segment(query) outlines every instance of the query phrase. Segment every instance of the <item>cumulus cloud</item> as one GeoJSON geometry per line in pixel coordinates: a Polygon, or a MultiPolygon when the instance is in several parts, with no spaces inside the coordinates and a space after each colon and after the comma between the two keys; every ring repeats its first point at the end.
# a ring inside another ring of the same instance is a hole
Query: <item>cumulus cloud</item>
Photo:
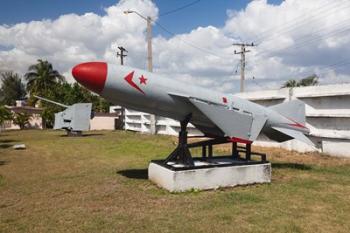
{"type": "Polygon", "coordinates": [[[232,36],[238,36],[245,41],[252,41],[257,42],[258,46],[253,50],[248,69],[252,74],[261,79],[271,78],[281,80],[292,78],[301,78],[314,73],[321,75],[321,82],[327,83],[332,82],[329,72],[328,65],[335,64],[331,70],[335,70],[338,75],[343,76],[350,71],[350,69],[342,69],[339,65],[342,60],[350,60],[349,53],[349,49],[345,44],[349,42],[350,38],[349,34],[350,4],[348,0],[341,0],[333,1],[325,0],[321,1],[317,0],[287,0],[278,5],[268,4],[266,0],[251,2],[243,11],[237,12],[232,11],[228,13],[229,17],[224,28],[225,33],[232,36]]]}
{"type": "Polygon", "coordinates": [[[57,19],[51,20],[34,21],[27,23],[22,23],[11,26],[4,25],[0,26],[0,44],[5,48],[0,53],[0,70],[9,69],[24,73],[29,65],[35,63],[38,58],[46,59],[53,63],[55,68],[61,72],[69,73],[68,71],[75,63],[92,60],[106,60],[110,62],[116,62],[114,51],[112,51],[113,44],[118,44],[127,47],[130,53],[134,55],[130,60],[130,65],[142,66],[143,62],[137,57],[145,52],[145,41],[144,32],[146,28],[145,22],[137,16],[126,16],[122,11],[134,8],[139,10],[141,14],[157,16],[158,12],[157,7],[150,1],[124,0],[113,6],[109,7],[105,9],[105,15],[101,16],[93,13],[87,13],[83,15],[70,14],[61,16],[57,19]],[[12,47],[12,49],[5,49],[7,47],[12,47]]]}
{"type": "MultiPolygon", "coordinates": [[[[228,92],[238,92],[239,80],[239,69],[236,73],[239,56],[233,54],[232,42],[256,42],[258,46],[250,48],[251,52],[247,54],[246,74],[248,90],[267,88],[278,88],[286,80],[292,78],[301,78],[315,73],[320,75],[322,83],[345,82],[348,78],[349,68],[345,64],[350,61],[349,35],[350,3],[346,0],[286,0],[278,5],[269,4],[266,0],[256,0],[249,3],[246,8],[239,11],[228,10],[225,25],[221,28],[208,25],[204,25],[184,34],[172,35],[169,39],[158,35],[153,39],[154,72],[170,75],[177,79],[228,92]]],[[[129,52],[127,59],[128,65],[146,69],[146,40],[145,36],[146,22],[135,14],[126,15],[122,12],[127,9],[136,10],[143,15],[149,15],[157,22],[158,8],[151,0],[121,0],[116,4],[106,8],[103,15],[88,13],[81,15],[73,14],[63,15],[56,19],[27,22],[9,26],[0,24],[0,70],[13,70],[24,74],[28,66],[36,62],[36,59],[47,59],[71,81],[70,70],[76,63],[93,60],[105,60],[112,63],[117,63],[115,47],[123,45],[129,52]]]]}

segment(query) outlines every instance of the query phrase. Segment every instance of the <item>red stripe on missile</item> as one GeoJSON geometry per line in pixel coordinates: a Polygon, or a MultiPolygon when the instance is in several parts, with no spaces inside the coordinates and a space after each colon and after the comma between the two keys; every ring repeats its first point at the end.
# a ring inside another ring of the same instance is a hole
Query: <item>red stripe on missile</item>
{"type": "Polygon", "coordinates": [[[287,125],[300,128],[308,128],[306,126],[293,120],[289,118],[286,118],[289,120],[293,122],[294,123],[290,123],[287,125]]]}
{"type": "Polygon", "coordinates": [[[134,84],[133,79],[134,71],[131,72],[123,78],[128,82],[128,84],[140,92],[145,95],[144,91],[135,83],[134,84]]]}
{"type": "Polygon", "coordinates": [[[296,124],[288,124],[289,126],[301,128],[308,128],[303,125],[299,123],[294,123],[296,124]]]}
{"type": "Polygon", "coordinates": [[[228,141],[242,143],[247,144],[251,144],[252,142],[252,141],[240,138],[234,137],[232,137],[228,139],[228,141]]]}

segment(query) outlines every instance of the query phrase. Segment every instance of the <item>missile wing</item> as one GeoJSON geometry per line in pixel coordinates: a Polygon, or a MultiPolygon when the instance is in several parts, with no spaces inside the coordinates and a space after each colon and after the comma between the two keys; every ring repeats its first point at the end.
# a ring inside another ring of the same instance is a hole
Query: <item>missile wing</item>
{"type": "MultiPolygon", "coordinates": [[[[225,136],[229,137],[233,140],[236,140],[240,142],[251,142],[255,140],[261,131],[266,122],[267,118],[265,115],[259,114],[254,115],[248,112],[244,112],[238,111],[234,109],[230,109],[225,105],[203,100],[193,97],[187,97],[172,93],[168,93],[171,95],[180,98],[184,101],[190,103],[202,113],[216,126],[225,134],[225,136]],[[234,124],[234,122],[239,122],[239,124],[234,124]]],[[[203,133],[209,133],[204,129],[202,129],[203,133]]],[[[198,128],[201,129],[200,125],[198,128]]]]}

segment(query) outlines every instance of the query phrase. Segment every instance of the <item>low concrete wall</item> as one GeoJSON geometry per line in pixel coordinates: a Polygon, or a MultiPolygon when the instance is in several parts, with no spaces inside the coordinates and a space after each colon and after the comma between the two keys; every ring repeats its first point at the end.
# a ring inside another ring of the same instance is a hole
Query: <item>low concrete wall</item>
{"type": "Polygon", "coordinates": [[[105,116],[95,116],[94,118],[90,120],[90,130],[115,130],[116,128],[116,119],[118,119],[117,117],[105,116]]]}
{"type": "MultiPolygon", "coordinates": [[[[150,114],[131,110],[129,109],[125,109],[125,117],[124,121],[125,125],[124,127],[126,131],[127,130],[136,131],[144,133],[150,133],[150,114]]],[[[157,124],[156,122],[157,133],[167,135],[177,135],[180,130],[180,122],[168,118],[157,116],[156,118],[157,124]]],[[[190,123],[188,126],[188,135],[201,135],[203,134],[192,125],[190,123]]]]}
{"type": "Polygon", "coordinates": [[[306,105],[306,125],[310,129],[311,139],[317,144],[318,148],[314,148],[297,141],[293,140],[287,142],[281,143],[272,142],[265,137],[260,137],[254,144],[263,146],[278,147],[302,152],[309,151],[317,151],[336,156],[350,157],[350,84],[331,85],[291,88],[285,88],[277,90],[271,90],[242,93],[236,95],[265,106],[269,106],[295,99],[303,101],[306,105]]]}

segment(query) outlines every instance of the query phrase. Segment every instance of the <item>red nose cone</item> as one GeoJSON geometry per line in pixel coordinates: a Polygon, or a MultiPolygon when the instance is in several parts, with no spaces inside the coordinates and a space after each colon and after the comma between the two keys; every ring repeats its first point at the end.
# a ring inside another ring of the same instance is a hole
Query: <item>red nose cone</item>
{"type": "Polygon", "coordinates": [[[87,63],[82,63],[78,65],[75,66],[72,70],[72,74],[76,81],[88,89],[94,92],[99,94],[103,91],[105,84],[107,76],[107,63],[103,62],[89,62],[87,63]]]}

